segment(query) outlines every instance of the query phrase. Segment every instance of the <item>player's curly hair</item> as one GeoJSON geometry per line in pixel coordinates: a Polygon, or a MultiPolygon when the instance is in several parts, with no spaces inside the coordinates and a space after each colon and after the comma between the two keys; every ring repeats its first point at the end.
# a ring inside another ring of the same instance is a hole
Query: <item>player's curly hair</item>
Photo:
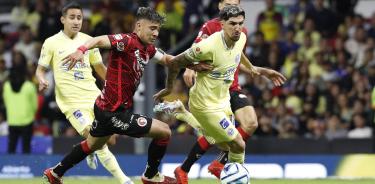
{"type": "Polygon", "coordinates": [[[241,7],[233,5],[229,5],[231,6],[227,6],[223,8],[224,9],[220,11],[219,16],[220,20],[225,20],[226,22],[229,18],[233,17],[237,17],[242,15],[245,19],[245,12],[241,7]]]}
{"type": "Polygon", "coordinates": [[[137,11],[136,18],[137,21],[143,19],[149,20],[153,22],[159,23],[160,24],[164,24],[165,20],[165,17],[161,15],[151,8],[149,7],[139,7],[137,11]]]}

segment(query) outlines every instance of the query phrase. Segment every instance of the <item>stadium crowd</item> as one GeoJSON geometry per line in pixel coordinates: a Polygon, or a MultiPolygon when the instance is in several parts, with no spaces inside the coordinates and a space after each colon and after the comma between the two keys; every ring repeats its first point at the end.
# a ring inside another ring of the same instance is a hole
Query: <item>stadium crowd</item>
{"type": "MultiPolygon", "coordinates": [[[[370,18],[354,12],[355,4],[351,4],[347,1],[321,0],[295,0],[295,4],[279,5],[270,0],[265,0],[266,9],[258,15],[256,25],[246,25],[256,27],[255,32],[249,32],[246,53],[254,65],[272,68],[283,73],[289,80],[281,87],[275,87],[266,79],[240,74],[240,82],[244,93],[249,97],[257,112],[259,125],[254,137],[270,137],[289,138],[304,137],[313,139],[358,138],[368,138],[372,136],[373,117],[375,96],[371,98],[375,82],[375,11],[370,18]]],[[[60,18],[60,7],[64,0],[21,0],[8,12],[11,16],[11,21],[0,25],[0,89],[2,96],[0,103],[0,135],[8,135],[8,126],[16,126],[7,121],[10,115],[6,101],[9,101],[4,84],[9,80],[13,88],[13,82],[22,86],[26,79],[34,83],[36,95],[26,97],[30,99],[17,102],[17,106],[31,106],[31,102],[36,101],[37,108],[24,108],[36,115],[34,119],[22,125],[27,126],[32,123],[33,135],[74,136],[78,135],[57,107],[52,86],[46,93],[37,93],[37,81],[35,77],[35,71],[40,53],[41,45],[46,38],[56,33],[61,29],[60,18]],[[26,66],[25,78],[20,73],[26,66]],[[12,76],[20,79],[12,82],[12,76]]],[[[202,1],[194,0],[158,0],[154,1],[116,0],[102,0],[92,4],[81,2],[86,9],[82,32],[94,36],[112,33],[131,32],[134,21],[134,14],[139,6],[153,6],[156,10],[165,14],[167,21],[160,33],[158,46],[165,50],[171,49],[188,35],[194,34],[204,21],[216,16],[217,2],[213,0],[202,1]]],[[[188,91],[182,79],[178,79],[171,94],[165,100],[170,101],[179,99],[187,105],[188,91]]],[[[165,115],[159,116],[170,124],[174,131],[179,134],[190,134],[194,131],[185,124],[165,115]]],[[[160,74],[157,85],[160,89],[164,87],[164,75],[160,74]]],[[[102,52],[104,63],[108,57],[108,52],[102,52]]],[[[51,74],[50,81],[54,80],[51,74]]]]}

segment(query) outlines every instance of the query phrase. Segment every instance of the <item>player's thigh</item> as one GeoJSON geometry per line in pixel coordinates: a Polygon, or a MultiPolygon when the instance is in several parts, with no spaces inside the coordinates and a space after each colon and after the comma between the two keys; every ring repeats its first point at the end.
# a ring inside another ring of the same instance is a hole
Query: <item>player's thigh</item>
{"type": "Polygon", "coordinates": [[[94,119],[94,115],[93,110],[92,108],[88,108],[84,109],[72,109],[65,113],[65,115],[68,120],[75,129],[81,136],[86,137],[88,136],[88,133],[90,129],[90,127],[94,119]]]}
{"type": "Polygon", "coordinates": [[[255,127],[256,129],[257,125],[257,116],[255,110],[253,106],[246,106],[239,109],[238,109],[234,112],[235,118],[238,122],[239,121],[241,126],[246,127],[250,127],[248,128],[255,127]]]}
{"type": "Polygon", "coordinates": [[[160,138],[167,138],[171,136],[171,131],[168,124],[165,123],[161,121],[156,119],[152,119],[152,122],[150,130],[146,135],[147,137],[160,138]]]}
{"type": "Polygon", "coordinates": [[[190,109],[191,111],[202,127],[202,133],[206,136],[210,137],[214,139],[216,144],[217,143],[229,142],[235,139],[235,138],[238,133],[238,132],[234,125],[231,121],[228,112],[223,111],[213,112],[205,112],[193,109],[190,109]]]}

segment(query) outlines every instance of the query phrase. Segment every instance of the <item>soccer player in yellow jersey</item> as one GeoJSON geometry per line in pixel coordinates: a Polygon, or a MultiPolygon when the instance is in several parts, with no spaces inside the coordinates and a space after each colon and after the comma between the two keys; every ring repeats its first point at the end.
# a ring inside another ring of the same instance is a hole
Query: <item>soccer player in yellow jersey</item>
{"type": "MultiPolygon", "coordinates": [[[[210,64],[214,66],[214,70],[207,72],[198,72],[196,82],[190,91],[189,107],[191,112],[198,121],[198,126],[206,136],[213,138],[215,144],[220,145],[220,147],[229,150],[229,161],[243,163],[244,157],[245,143],[232,123],[231,116],[229,88],[234,78],[234,72],[239,64],[243,59],[242,51],[246,42],[246,35],[241,32],[245,17],[245,12],[239,6],[226,6],[220,13],[220,19],[223,25],[223,30],[215,33],[206,39],[194,45],[188,50],[172,59],[169,64],[169,68],[176,68],[185,66],[192,63],[202,61],[211,62],[210,64]]],[[[170,70],[168,75],[167,84],[171,84],[179,71],[170,70]]],[[[170,89],[166,88],[155,95],[155,99],[159,99],[169,93],[170,89]]],[[[250,62],[242,64],[250,68],[250,62]]]]}
{"type": "MultiPolygon", "coordinates": [[[[74,51],[92,37],[80,32],[83,18],[83,14],[81,6],[75,2],[71,2],[63,7],[61,21],[64,27],[62,31],[45,40],[42,48],[40,57],[37,68],[36,75],[39,81],[39,90],[43,91],[50,86],[45,77],[45,73],[49,68],[54,72],[56,102],[61,110],[72,125],[80,135],[87,137],[89,130],[94,119],[94,114],[93,110],[95,100],[100,93],[100,91],[95,83],[95,79],[92,74],[92,66],[101,79],[104,79],[106,74],[106,67],[103,63],[98,48],[87,51],[82,62],[76,64],[72,70],[68,70],[68,65],[64,65],[62,59],[74,51]]],[[[122,184],[129,184],[133,182],[125,175],[119,166],[115,157],[109,150],[106,144],[103,148],[95,152],[103,166],[122,184]]],[[[90,168],[94,167],[88,162],[90,168]]]]}

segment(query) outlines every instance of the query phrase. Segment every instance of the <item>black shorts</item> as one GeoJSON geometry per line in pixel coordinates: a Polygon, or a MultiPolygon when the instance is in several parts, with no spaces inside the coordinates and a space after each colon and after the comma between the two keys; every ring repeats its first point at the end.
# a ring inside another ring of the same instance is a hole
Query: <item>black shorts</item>
{"type": "Polygon", "coordinates": [[[91,136],[96,137],[101,137],[108,136],[114,134],[127,135],[133,137],[141,137],[148,133],[150,130],[152,122],[152,118],[145,116],[137,114],[132,113],[131,110],[125,109],[117,110],[113,112],[107,111],[102,110],[95,105],[94,104],[94,109],[95,119],[90,130],[91,136]]]}
{"type": "Polygon", "coordinates": [[[251,106],[251,104],[246,95],[245,95],[239,91],[230,91],[230,101],[232,112],[235,113],[235,111],[246,106],[251,106]]]}

